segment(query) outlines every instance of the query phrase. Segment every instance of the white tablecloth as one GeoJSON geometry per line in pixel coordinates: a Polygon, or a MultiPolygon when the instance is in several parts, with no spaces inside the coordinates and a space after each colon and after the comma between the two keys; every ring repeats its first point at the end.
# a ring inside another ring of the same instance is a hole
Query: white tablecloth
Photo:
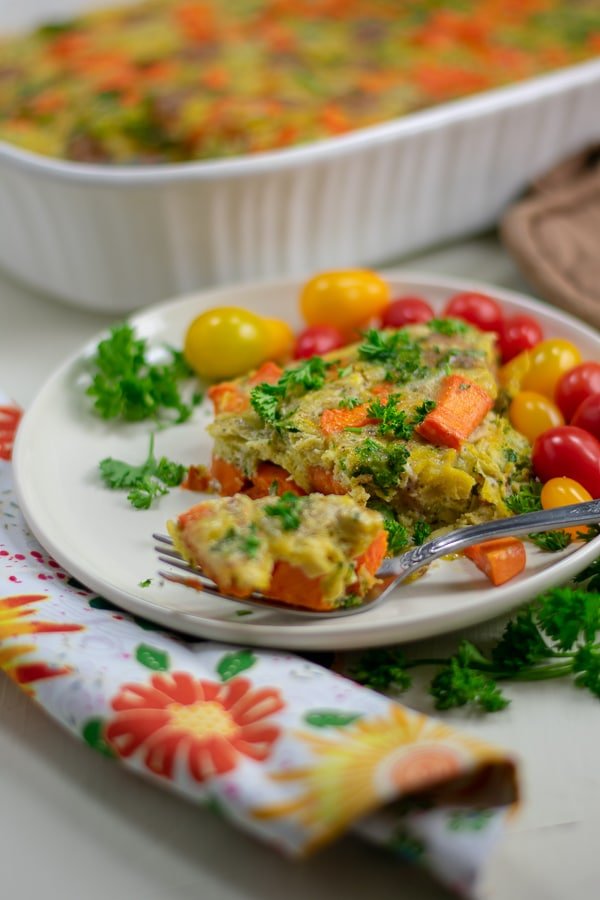
{"type": "MultiPolygon", "coordinates": [[[[282,900],[363,900],[366,895],[382,900],[441,900],[449,895],[425,875],[352,838],[346,838],[309,861],[296,865],[275,856],[272,851],[239,833],[207,811],[197,809],[133,777],[74,740],[45,717],[5,676],[0,677],[0,896],[9,900],[142,900],[192,900],[282,900]]],[[[522,809],[484,875],[481,896],[495,900],[586,900],[600,896],[600,857],[597,837],[600,832],[600,703],[568,683],[550,682],[506,687],[513,702],[507,710],[481,719],[458,711],[450,715],[464,729],[513,750],[519,755],[524,793],[522,809]]],[[[0,386],[25,408],[54,367],[115,318],[73,309],[31,292],[0,274],[0,386]]],[[[452,246],[403,263],[412,269],[473,278],[527,291],[512,263],[493,237],[487,237],[452,246]]],[[[456,646],[454,637],[422,642],[427,651],[456,646]]],[[[427,713],[432,711],[424,694],[414,690],[410,699],[427,713]]],[[[469,631],[471,639],[501,627],[496,622],[469,631]]]]}

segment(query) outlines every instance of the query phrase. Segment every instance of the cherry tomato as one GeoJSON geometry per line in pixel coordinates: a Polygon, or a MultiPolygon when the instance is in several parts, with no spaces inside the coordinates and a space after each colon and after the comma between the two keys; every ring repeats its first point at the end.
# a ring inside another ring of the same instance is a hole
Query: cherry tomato
{"type": "Polygon", "coordinates": [[[503,320],[499,330],[499,348],[503,362],[508,362],[522,352],[531,349],[543,339],[542,329],[535,319],[526,315],[516,315],[503,320]]]}
{"type": "Polygon", "coordinates": [[[564,476],[573,478],[587,490],[594,499],[600,497],[600,441],[582,429],[571,425],[566,425],[550,429],[536,439],[532,453],[533,466],[538,477],[544,482],[556,477],[564,476]]]}
{"type": "Polygon", "coordinates": [[[592,362],[584,362],[571,369],[562,376],[557,384],[554,399],[561,410],[566,420],[570,421],[579,405],[590,395],[600,393],[600,363],[592,362]]]}
{"type": "Polygon", "coordinates": [[[577,427],[581,428],[590,433],[600,441],[600,393],[589,396],[578,406],[571,420],[571,424],[577,427]]]}
{"type": "Polygon", "coordinates": [[[497,301],[485,294],[474,292],[460,292],[450,298],[444,310],[443,316],[458,318],[466,321],[484,331],[499,331],[503,318],[501,308],[497,301]]]}
{"type": "Polygon", "coordinates": [[[323,325],[321,326],[310,326],[300,333],[297,338],[293,353],[294,359],[300,359],[307,358],[317,355],[322,355],[346,345],[345,337],[339,329],[332,326],[323,325]]]}
{"type": "Polygon", "coordinates": [[[274,360],[285,360],[290,357],[295,341],[294,333],[290,325],[286,322],[282,320],[274,318],[265,318],[263,321],[267,331],[269,344],[268,357],[274,360]]]}
{"type": "MultiPolygon", "coordinates": [[[[573,504],[589,501],[593,499],[588,491],[580,484],[571,478],[565,477],[557,477],[549,480],[544,485],[541,492],[541,504],[544,509],[550,509],[573,504]]],[[[584,526],[574,526],[562,529],[572,536],[572,540],[577,540],[581,534],[587,533],[588,529],[584,526]]]]}
{"type": "Polygon", "coordinates": [[[385,308],[381,320],[382,327],[401,328],[409,324],[423,323],[428,321],[434,317],[434,311],[424,299],[416,296],[405,296],[394,300],[385,308]]]}
{"type": "Polygon", "coordinates": [[[348,336],[373,318],[381,315],[390,301],[390,287],[379,275],[369,270],[343,270],[320,273],[306,283],[301,293],[300,304],[303,316],[308,326],[321,325],[332,325],[348,336]]]}
{"type": "Polygon", "coordinates": [[[562,376],[581,362],[581,355],[577,347],[567,340],[561,339],[550,339],[543,341],[530,351],[531,363],[529,370],[522,380],[522,388],[544,394],[553,400],[556,387],[562,376]]]}
{"type": "Polygon", "coordinates": [[[509,416],[512,426],[527,438],[532,444],[539,435],[551,428],[565,424],[562,415],[558,407],[544,395],[529,391],[521,391],[513,399],[509,408],[509,416]]]}
{"type": "Polygon", "coordinates": [[[270,333],[263,318],[245,309],[233,307],[221,307],[206,311],[193,320],[188,329],[184,341],[184,357],[198,375],[211,380],[216,380],[238,376],[257,366],[269,357],[270,333]]]}

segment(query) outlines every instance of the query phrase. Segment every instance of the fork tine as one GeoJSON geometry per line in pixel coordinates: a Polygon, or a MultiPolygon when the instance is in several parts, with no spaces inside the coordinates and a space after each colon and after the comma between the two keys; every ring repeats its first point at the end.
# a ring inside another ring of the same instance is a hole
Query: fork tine
{"type": "Polygon", "coordinates": [[[171,547],[165,546],[166,547],[159,546],[155,546],[154,550],[155,549],[158,553],[168,557],[181,560],[182,559],[181,555],[178,551],[171,547]]]}
{"type": "Polygon", "coordinates": [[[176,558],[169,556],[158,555],[159,560],[196,577],[203,583],[210,585],[216,584],[213,580],[208,578],[202,571],[189,564],[180,558],[176,558]]]}
{"type": "Polygon", "coordinates": [[[152,537],[157,541],[164,544],[172,546],[174,542],[170,536],[159,533],[153,533],[152,537]]]}

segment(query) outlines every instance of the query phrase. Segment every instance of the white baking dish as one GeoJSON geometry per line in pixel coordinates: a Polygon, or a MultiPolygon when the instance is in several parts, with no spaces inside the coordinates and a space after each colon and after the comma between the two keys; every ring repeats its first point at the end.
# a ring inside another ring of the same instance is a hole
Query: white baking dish
{"type": "MultiPolygon", "coordinates": [[[[304,274],[321,268],[382,264],[423,247],[493,225],[508,202],[546,168],[600,136],[600,59],[505,88],[491,91],[336,138],[286,150],[219,161],[145,167],[107,167],[50,160],[0,142],[0,266],[35,287],[79,306],[122,313],[172,295],[219,283],[304,274]]],[[[97,0],[23,0],[23,4],[0,4],[0,32],[102,4],[97,0]]]]}

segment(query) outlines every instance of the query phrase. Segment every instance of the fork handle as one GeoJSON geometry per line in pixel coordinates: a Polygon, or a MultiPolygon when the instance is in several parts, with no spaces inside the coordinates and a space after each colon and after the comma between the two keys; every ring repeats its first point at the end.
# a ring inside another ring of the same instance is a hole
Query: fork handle
{"type": "Polygon", "coordinates": [[[385,560],[378,571],[379,576],[400,576],[404,578],[413,572],[441,557],[461,550],[478,543],[506,536],[524,535],[533,532],[549,531],[563,527],[600,523],[600,498],[582,503],[529,513],[484,523],[479,525],[464,527],[438,537],[399,556],[385,560]]]}

